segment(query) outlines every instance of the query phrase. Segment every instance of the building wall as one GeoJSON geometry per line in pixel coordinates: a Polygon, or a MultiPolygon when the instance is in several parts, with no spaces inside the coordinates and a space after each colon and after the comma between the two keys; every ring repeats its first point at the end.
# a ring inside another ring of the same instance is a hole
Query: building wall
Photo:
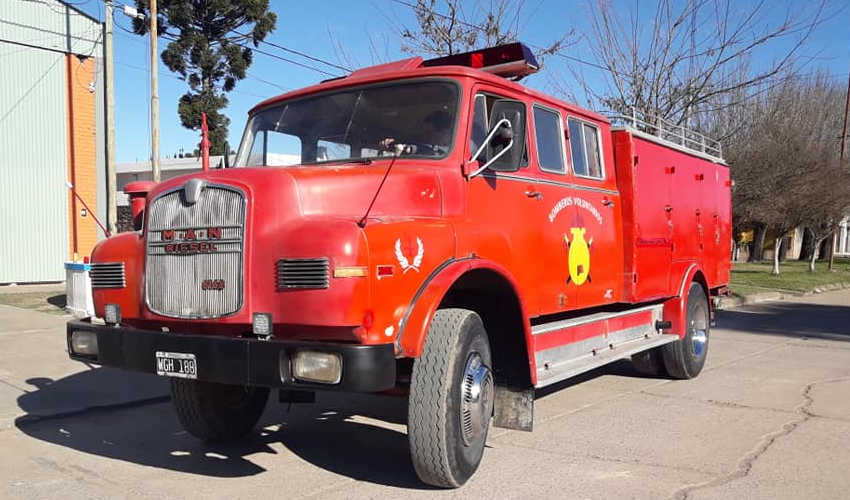
{"type": "Polygon", "coordinates": [[[0,0],[0,103],[0,283],[62,281],[65,277],[63,263],[72,256],[75,242],[80,256],[88,255],[98,235],[91,214],[81,217],[79,204],[73,201],[66,182],[73,181],[94,212],[98,210],[97,186],[99,182],[98,156],[103,154],[103,133],[98,131],[98,109],[95,99],[102,94],[102,72],[96,59],[102,55],[102,25],[95,19],[58,0],[20,1],[0,0]],[[75,223],[78,229],[76,240],[72,236],[75,223]]]}
{"type": "Polygon", "coordinates": [[[91,251],[98,240],[98,228],[95,219],[97,212],[97,165],[96,156],[97,140],[95,93],[96,66],[93,58],[83,59],[70,53],[66,57],[67,76],[66,80],[68,100],[67,108],[68,124],[68,178],[85,204],[74,196],[69,196],[69,250],[68,257],[74,261],[83,256],[90,256],[91,251]]]}
{"type": "Polygon", "coordinates": [[[32,49],[13,44],[0,42],[3,71],[0,93],[0,283],[15,282],[53,281],[64,279],[63,263],[68,257],[68,190],[65,184],[67,177],[67,120],[65,114],[67,98],[66,71],[66,56],[61,53],[32,49]]]}

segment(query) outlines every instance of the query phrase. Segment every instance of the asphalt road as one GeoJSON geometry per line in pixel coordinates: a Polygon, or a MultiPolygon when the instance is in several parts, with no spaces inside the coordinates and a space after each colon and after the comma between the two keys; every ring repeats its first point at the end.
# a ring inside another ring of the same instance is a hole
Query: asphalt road
{"type": "Polygon", "coordinates": [[[457,497],[482,498],[849,498],[850,483],[850,290],[788,301],[749,306],[719,313],[718,327],[712,330],[708,363],[700,377],[688,382],[640,377],[623,361],[538,393],[533,434],[493,429],[480,470],[465,487],[452,491],[433,490],[418,483],[409,458],[404,424],[406,409],[403,399],[369,396],[320,396],[316,405],[288,407],[270,403],[260,428],[245,441],[227,446],[205,446],[181,430],[167,396],[166,383],[162,378],[91,367],[66,359],[62,318],[0,305],[0,498],[193,498],[197,497],[256,498],[274,497],[369,498],[457,497]]]}

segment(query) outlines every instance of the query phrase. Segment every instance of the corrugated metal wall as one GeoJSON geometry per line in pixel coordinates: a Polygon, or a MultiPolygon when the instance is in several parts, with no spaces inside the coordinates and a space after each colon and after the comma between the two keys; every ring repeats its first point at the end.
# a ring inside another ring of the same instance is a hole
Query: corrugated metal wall
{"type": "Polygon", "coordinates": [[[65,184],[68,170],[66,69],[65,54],[35,49],[24,49],[19,45],[0,42],[0,81],[0,206],[0,283],[64,280],[63,262],[68,258],[68,190],[65,184]]]}
{"type": "Polygon", "coordinates": [[[69,257],[69,192],[65,184],[68,176],[68,111],[66,53],[97,57],[101,56],[102,27],[97,21],[70,6],[56,0],[40,0],[36,2],[0,0],[0,283],[50,281],[64,281],[63,262],[69,257]]]}

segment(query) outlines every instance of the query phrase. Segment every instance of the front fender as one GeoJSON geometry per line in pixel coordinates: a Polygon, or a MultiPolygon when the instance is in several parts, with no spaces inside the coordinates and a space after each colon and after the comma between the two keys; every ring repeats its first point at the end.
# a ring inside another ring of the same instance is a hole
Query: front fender
{"type": "MultiPolygon", "coordinates": [[[[419,357],[422,352],[430,323],[440,304],[454,283],[470,270],[485,269],[497,273],[505,279],[513,289],[516,296],[520,297],[516,281],[507,269],[495,262],[473,257],[449,259],[435,269],[426,279],[416,293],[402,319],[396,341],[396,354],[408,357],[419,357]]],[[[522,300],[520,299],[518,305],[522,315],[523,332],[527,353],[533,353],[533,342],[528,315],[522,300]]],[[[534,356],[530,355],[528,360],[532,384],[536,384],[536,369],[534,356]]]]}

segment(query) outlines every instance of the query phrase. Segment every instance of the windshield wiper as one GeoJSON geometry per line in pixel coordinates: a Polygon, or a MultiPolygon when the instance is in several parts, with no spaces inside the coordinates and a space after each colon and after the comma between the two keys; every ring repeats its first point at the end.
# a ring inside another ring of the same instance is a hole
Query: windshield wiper
{"type": "Polygon", "coordinates": [[[373,161],[373,159],[366,157],[359,158],[338,159],[308,162],[301,163],[304,165],[315,165],[338,164],[353,164],[351,163],[370,165],[373,161]]]}

